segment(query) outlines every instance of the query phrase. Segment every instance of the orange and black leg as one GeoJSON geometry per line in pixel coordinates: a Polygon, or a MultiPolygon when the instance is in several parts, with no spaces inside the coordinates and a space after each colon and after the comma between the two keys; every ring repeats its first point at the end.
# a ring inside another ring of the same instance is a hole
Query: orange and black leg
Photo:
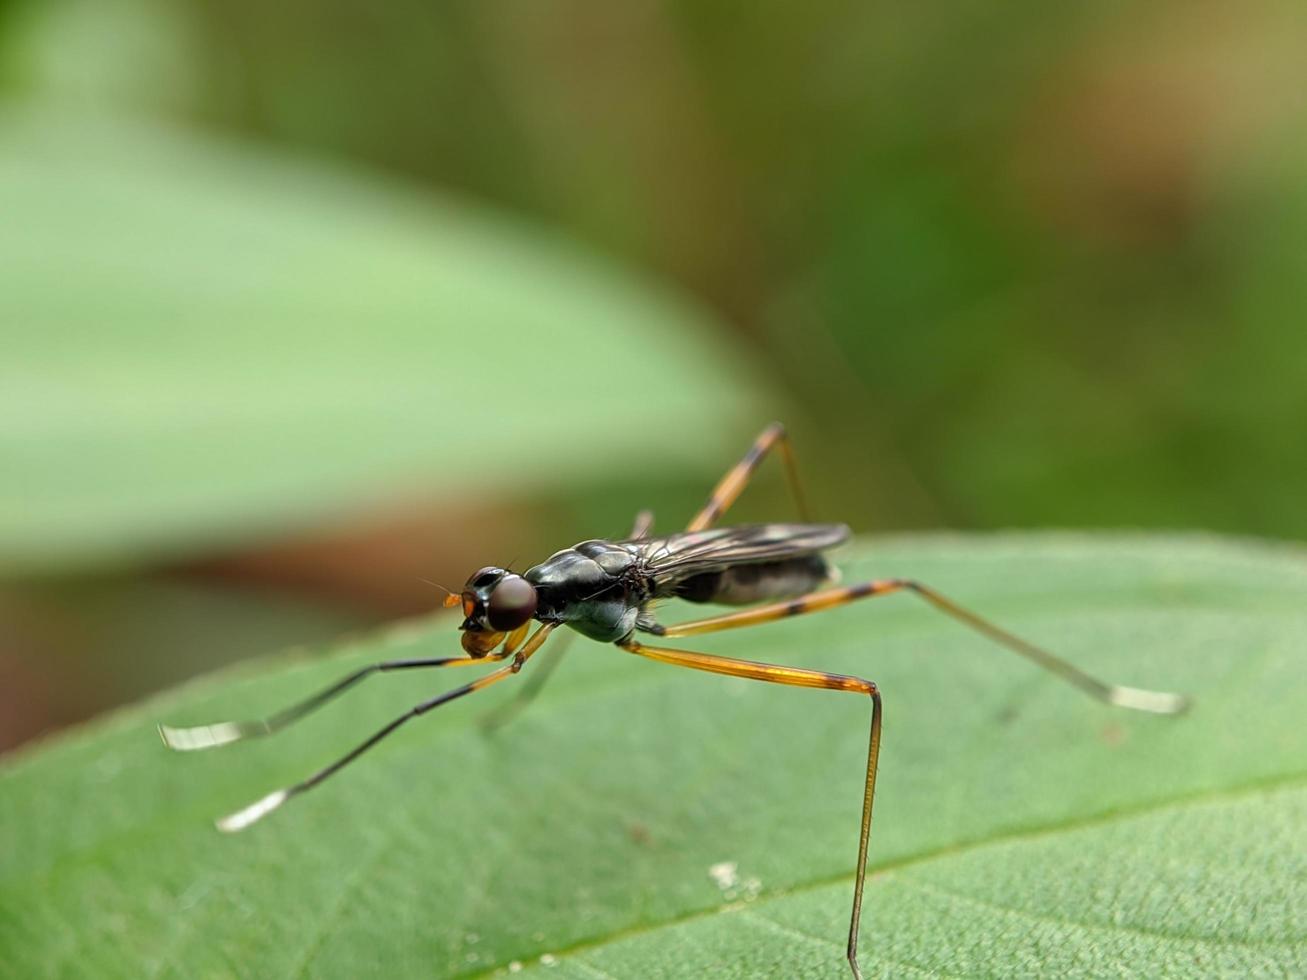
{"type": "Polygon", "coordinates": [[[637,513],[631,532],[628,536],[627,540],[642,540],[648,537],[652,530],[655,516],[651,510],[645,509],[637,513]]]}
{"type": "Polygon", "coordinates": [[[177,751],[193,751],[207,749],[251,738],[271,735],[285,728],[333,700],[372,674],[414,669],[456,667],[503,660],[513,655],[528,634],[525,626],[502,638],[504,646],[484,657],[461,656],[436,658],[404,659],[378,662],[359,669],[321,691],[267,718],[236,722],[226,721],[184,728],[159,725],[158,730],[166,746],[177,751]]]}
{"type": "Polygon", "coordinates": [[[229,833],[243,830],[282,805],[288,800],[320,784],[388,736],[408,721],[455,700],[515,675],[546,640],[557,624],[545,624],[538,628],[515,655],[512,662],[473,681],[418,704],[386,725],[342,757],[301,782],[273,792],[241,810],[217,821],[218,828],[229,833]]]}
{"type": "MultiPolygon", "coordinates": [[[[793,616],[833,609],[860,599],[902,591],[914,592],[947,614],[1007,648],[1022,655],[1098,699],[1117,706],[1165,714],[1181,712],[1188,703],[1183,696],[1104,683],[1079,670],[1071,664],[984,619],[923,584],[907,579],[886,579],[816,592],[801,597],[671,626],[649,625],[647,631],[661,637],[682,637],[760,624],[793,616]]],[[[870,695],[873,701],[873,715],[848,954],[855,977],[861,977],[856,954],[880,733],[881,700],[875,685],[860,678],[647,646],[632,639],[622,645],[631,652],[680,666],[791,685],[853,691],[870,695]]]]}
{"type": "Polygon", "coordinates": [[[1163,714],[1175,714],[1187,707],[1187,698],[1177,694],[1140,689],[1107,683],[1090,676],[1065,660],[1009,632],[921,583],[907,579],[885,579],[819,591],[791,600],[772,603],[722,615],[670,626],[652,625],[647,631],[661,637],[680,637],[748,626],[837,607],[861,599],[903,591],[916,594],[947,615],[986,636],[998,644],[1023,656],[1101,701],[1117,706],[1163,714]]]}
{"type": "Polygon", "coordinates": [[[853,903],[847,947],[847,956],[855,977],[860,980],[862,975],[857,960],[857,947],[881,734],[882,704],[880,692],[875,683],[858,677],[763,663],[688,651],[649,646],[631,639],[620,645],[628,651],[661,662],[724,675],[742,677],[792,686],[842,691],[869,696],[872,703],[869,746],[865,782],[853,903]]]}
{"type": "Polygon", "coordinates": [[[687,526],[686,531],[698,531],[711,527],[729,508],[739,496],[766,455],[772,448],[779,445],[785,462],[788,478],[802,519],[807,520],[807,510],[797,473],[794,455],[785,427],[780,422],[773,422],[757,437],[747,453],[722,479],[714,489],[708,502],[687,526]]]}

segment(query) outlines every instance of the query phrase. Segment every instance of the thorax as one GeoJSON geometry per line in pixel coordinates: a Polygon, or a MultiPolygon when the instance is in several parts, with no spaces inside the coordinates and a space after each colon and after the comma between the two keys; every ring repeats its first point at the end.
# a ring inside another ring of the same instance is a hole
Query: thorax
{"type": "Polygon", "coordinates": [[[525,572],[524,577],[536,587],[539,601],[536,616],[540,621],[564,623],[594,639],[607,642],[618,640],[631,633],[642,606],[650,598],[641,568],[638,547],[602,540],[590,540],[560,551],[525,572]]]}

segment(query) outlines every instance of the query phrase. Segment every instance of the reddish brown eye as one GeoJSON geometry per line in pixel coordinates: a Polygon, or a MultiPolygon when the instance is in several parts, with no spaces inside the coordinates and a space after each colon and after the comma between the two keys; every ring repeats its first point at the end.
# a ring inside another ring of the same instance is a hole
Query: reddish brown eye
{"type": "Polygon", "coordinates": [[[489,597],[487,604],[487,621],[493,629],[506,632],[513,630],[527,622],[537,609],[537,596],[534,587],[521,576],[507,575],[495,587],[489,597]]]}

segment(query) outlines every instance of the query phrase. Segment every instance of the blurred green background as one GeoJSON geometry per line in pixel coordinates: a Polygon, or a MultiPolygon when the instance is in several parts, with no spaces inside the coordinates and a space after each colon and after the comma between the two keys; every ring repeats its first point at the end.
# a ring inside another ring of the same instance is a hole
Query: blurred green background
{"type": "MultiPolygon", "coordinates": [[[[453,586],[486,562],[527,564],[582,537],[619,534],[642,505],[675,528],[767,420],[789,423],[816,516],[870,531],[923,527],[1144,526],[1307,538],[1307,14],[1300,3],[718,4],[253,3],[246,0],[4,0],[0,23],[0,749],[234,659],[329,638],[436,605],[429,579],[453,586]]],[[[793,514],[780,473],[766,471],[738,508],[741,521],[793,514]]]]}

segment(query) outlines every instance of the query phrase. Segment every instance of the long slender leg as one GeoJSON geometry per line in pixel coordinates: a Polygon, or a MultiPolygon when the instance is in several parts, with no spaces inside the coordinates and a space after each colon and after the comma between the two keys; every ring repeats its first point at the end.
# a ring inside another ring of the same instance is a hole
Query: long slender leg
{"type": "Polygon", "coordinates": [[[779,444],[785,461],[788,478],[802,518],[807,520],[807,509],[799,481],[793,451],[785,428],[780,422],[774,422],[765,428],[742,459],[718,483],[705,506],[687,526],[686,531],[696,531],[708,528],[725,513],[741,493],[769,450],[779,444]]]}
{"type": "Polygon", "coordinates": [[[669,664],[726,675],[743,677],[786,685],[844,691],[866,695],[872,699],[872,713],[853,902],[847,948],[847,956],[855,978],[861,980],[862,976],[857,959],[857,947],[881,734],[882,704],[880,692],[875,684],[862,678],[679,650],[644,645],[634,640],[629,640],[621,646],[630,652],[669,664]]]}
{"type": "Polygon", "coordinates": [[[924,599],[936,608],[1001,645],[1029,659],[1098,700],[1121,707],[1163,714],[1177,714],[1187,707],[1188,699],[1181,695],[1110,684],[1094,678],[1063,659],[1009,632],[921,583],[906,579],[885,579],[815,592],[792,600],[768,604],[736,612],[670,626],[655,626],[648,631],[658,636],[679,637],[754,625],[792,616],[834,608],[861,599],[908,590],[924,599]]]}
{"type": "Polygon", "coordinates": [[[469,665],[503,658],[499,653],[479,660],[467,656],[384,661],[366,666],[346,676],[334,684],[300,702],[263,719],[237,722],[226,721],[184,728],[178,728],[161,724],[157,728],[165,745],[176,751],[190,751],[206,749],[250,738],[272,735],[316,710],[372,674],[418,668],[434,668],[469,665]]]}
{"type": "Polygon", "coordinates": [[[642,540],[648,537],[652,529],[654,521],[654,513],[648,509],[644,509],[638,512],[634,520],[632,529],[626,538],[630,540],[642,540]]]}
{"type": "Polygon", "coordinates": [[[538,629],[515,656],[512,662],[473,681],[418,704],[386,725],[342,757],[301,782],[273,792],[242,809],[217,821],[218,829],[228,832],[235,832],[246,828],[282,805],[289,799],[318,785],[353,761],[408,721],[452,701],[501,681],[517,673],[548,637],[557,624],[545,624],[538,629]]]}
{"type": "Polygon", "coordinates": [[[175,751],[202,750],[250,738],[274,734],[321,707],[373,674],[419,668],[436,668],[465,666],[504,659],[512,654],[525,636],[525,629],[516,632],[507,639],[503,648],[481,659],[466,656],[393,660],[375,663],[359,669],[319,692],[267,718],[240,722],[227,721],[185,728],[177,728],[160,724],[158,729],[164,744],[175,751]]]}

